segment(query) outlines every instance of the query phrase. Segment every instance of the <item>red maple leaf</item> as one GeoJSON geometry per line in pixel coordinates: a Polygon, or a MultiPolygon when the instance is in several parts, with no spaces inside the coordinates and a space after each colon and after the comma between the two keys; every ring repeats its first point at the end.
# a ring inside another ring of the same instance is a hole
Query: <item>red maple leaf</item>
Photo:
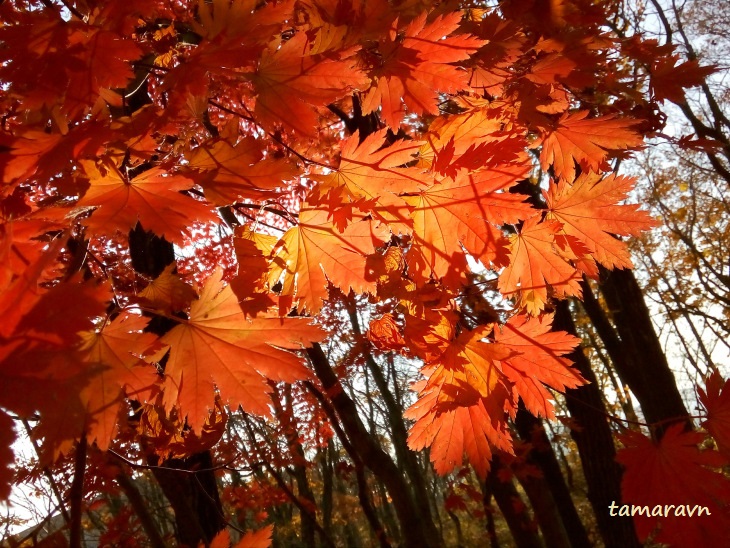
{"type": "Polygon", "coordinates": [[[178,406],[194,431],[200,432],[212,408],[216,389],[224,402],[236,407],[240,405],[247,411],[263,415],[269,414],[268,406],[270,387],[266,379],[289,382],[305,378],[309,375],[300,357],[289,351],[302,348],[323,337],[322,331],[303,318],[260,317],[255,319],[246,318],[232,289],[222,282],[222,269],[217,269],[200,290],[199,299],[191,304],[189,317],[162,337],[162,342],[171,348],[165,371],[164,401],[167,409],[178,406]]]}
{"type": "Polygon", "coordinates": [[[543,169],[547,170],[551,165],[556,177],[572,182],[575,178],[577,163],[584,172],[608,171],[609,167],[606,162],[610,151],[641,147],[643,138],[631,128],[636,124],[633,120],[615,118],[611,116],[587,118],[589,111],[580,111],[575,113],[566,113],[559,119],[555,128],[544,135],[534,146],[542,145],[540,160],[543,169]]]}
{"type": "Polygon", "coordinates": [[[209,206],[179,192],[192,188],[194,181],[180,174],[170,174],[162,168],[155,167],[130,180],[114,166],[105,166],[100,169],[87,162],[85,169],[90,179],[90,186],[77,205],[97,208],[83,224],[98,233],[112,235],[119,231],[126,233],[140,222],[144,228],[164,237],[173,242],[182,245],[194,222],[210,222],[218,219],[209,206]]]}
{"type": "Polygon", "coordinates": [[[707,417],[703,425],[716,441],[719,449],[726,457],[730,458],[730,379],[724,381],[719,373],[716,371],[707,378],[705,389],[698,388],[699,398],[707,413],[707,417]]]}
{"type": "Polygon", "coordinates": [[[644,540],[652,533],[657,533],[652,541],[687,547],[721,545],[725,542],[730,525],[730,510],[725,502],[730,496],[730,482],[722,473],[714,471],[707,467],[720,467],[728,462],[719,453],[711,450],[701,451],[697,446],[705,437],[698,432],[685,432],[682,425],[675,425],[668,428],[663,438],[658,443],[638,432],[627,432],[620,437],[626,447],[618,452],[616,459],[626,467],[622,482],[623,503],[640,506],[647,506],[650,510],[645,514],[634,514],[634,522],[640,539],[644,540]],[[698,512],[689,519],[677,518],[678,506],[683,506],[684,515],[689,516],[689,511],[698,512]],[[700,516],[699,507],[706,507],[709,512],[700,516]],[[666,512],[665,504],[675,506],[666,512]],[[661,512],[658,516],[656,506],[660,507],[661,512]]]}

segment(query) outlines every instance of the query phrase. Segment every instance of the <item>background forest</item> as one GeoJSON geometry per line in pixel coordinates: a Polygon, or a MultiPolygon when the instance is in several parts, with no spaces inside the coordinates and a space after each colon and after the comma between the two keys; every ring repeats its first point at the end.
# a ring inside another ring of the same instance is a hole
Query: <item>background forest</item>
{"type": "Polygon", "coordinates": [[[723,1],[511,0],[492,2],[409,0],[198,0],[7,0],[0,4],[0,419],[0,489],[4,546],[460,546],[723,546],[730,530],[730,88],[730,7],[723,1]],[[611,515],[612,504],[706,506],[711,516],[611,515]]]}

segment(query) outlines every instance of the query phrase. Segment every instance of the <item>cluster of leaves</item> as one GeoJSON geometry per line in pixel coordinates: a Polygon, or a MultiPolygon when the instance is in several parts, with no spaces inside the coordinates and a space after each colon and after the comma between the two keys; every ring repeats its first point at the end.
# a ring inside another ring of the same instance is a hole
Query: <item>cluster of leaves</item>
{"type": "MultiPolygon", "coordinates": [[[[216,403],[260,415],[270,414],[272,381],[289,383],[312,377],[299,350],[327,337],[315,324],[334,293],[367,294],[382,312],[368,331],[374,346],[423,360],[409,443],[414,450],[428,447],[437,472],[448,473],[467,459],[483,477],[494,448],[512,452],[508,422],[521,398],[531,413],[553,418],[551,390],[562,391],[585,383],[566,358],[578,340],[553,330],[550,299],[579,296],[582,276],[596,277],[599,269],[632,267],[623,236],[635,236],[655,223],[636,206],[622,204],[635,181],[612,173],[611,161],[641,147],[644,137],[659,125],[650,101],[638,94],[630,67],[619,54],[642,63],[649,52],[661,69],[646,73],[665,82],[679,70],[683,85],[693,85],[705,72],[674,63],[673,53],[603,31],[612,2],[557,3],[541,17],[517,1],[503,2],[499,9],[465,9],[456,4],[343,0],[125,2],[92,0],[74,3],[84,19],[17,0],[1,4],[3,146],[1,199],[0,294],[0,434],[3,448],[13,442],[11,415],[40,417],[36,432],[50,461],[83,437],[103,450],[112,446],[133,399],[145,439],[170,440],[156,425],[174,418],[202,437],[222,419],[216,403]],[[233,237],[238,272],[209,271],[191,286],[170,267],[153,280],[134,275],[131,285],[106,274],[105,245],[127,242],[129,231],[141,227],[181,247],[190,246],[193,228],[202,224],[222,225],[233,237]],[[461,307],[473,267],[486,276],[493,300],[509,304],[509,311],[475,323],[461,307]],[[163,335],[150,328],[152,318],[174,322],[163,335]],[[284,234],[263,228],[275,217],[284,234]]],[[[681,101],[681,88],[655,98],[681,101]]],[[[7,495],[10,476],[4,473],[1,494],[7,495]]],[[[2,464],[9,467],[13,455],[5,449],[2,464]]]]}

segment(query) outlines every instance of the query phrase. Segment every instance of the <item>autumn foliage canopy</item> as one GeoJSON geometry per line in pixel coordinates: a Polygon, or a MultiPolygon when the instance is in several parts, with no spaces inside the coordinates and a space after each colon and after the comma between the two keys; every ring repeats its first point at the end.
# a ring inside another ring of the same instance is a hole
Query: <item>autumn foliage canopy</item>
{"type": "MultiPolygon", "coordinates": [[[[61,5],[13,0],[0,4],[0,109],[2,113],[0,210],[0,492],[10,491],[14,418],[30,418],[47,466],[72,453],[79,444],[124,455],[135,444],[152,453],[186,455],[215,446],[230,414],[272,415],[280,386],[308,381],[329,398],[337,395],[311,363],[316,350],[337,340],[337,310],[354,306],[369,310],[358,347],[362,353],[396,353],[422,364],[412,405],[405,411],[410,449],[427,450],[436,472],[446,475],[468,463],[484,479],[494,451],[514,452],[510,426],[520,403],[533,415],[554,419],[553,394],[587,383],[566,357],[578,344],[576,336],[552,329],[554,300],[581,296],[583,278],[598,278],[599,270],[632,268],[626,239],[656,225],[648,213],[628,200],[636,181],[613,169],[661,128],[660,102],[683,102],[685,88],[698,84],[712,69],[683,64],[654,41],[609,31],[613,2],[506,0],[495,7],[453,2],[358,0],[81,1],[61,5]]],[[[726,453],[730,444],[721,378],[707,389],[708,428],[726,453]]],[[[623,459],[629,477],[656,445],[635,432],[623,459]]],[[[693,456],[698,435],[674,430],[665,439],[697,466],[711,464],[693,456]]]]}

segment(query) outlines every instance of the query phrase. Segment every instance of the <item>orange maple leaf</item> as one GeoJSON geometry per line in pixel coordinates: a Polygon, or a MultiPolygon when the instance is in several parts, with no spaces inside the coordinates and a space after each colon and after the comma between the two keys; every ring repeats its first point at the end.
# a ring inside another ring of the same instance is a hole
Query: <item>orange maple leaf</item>
{"type": "Polygon", "coordinates": [[[363,113],[367,114],[382,106],[381,116],[388,126],[397,131],[405,113],[403,102],[412,113],[438,114],[438,91],[450,93],[468,87],[469,73],[451,64],[466,59],[486,42],[475,37],[463,34],[448,36],[460,26],[461,13],[455,12],[437,17],[427,25],[428,14],[424,12],[405,27],[402,39],[397,28],[397,19],[393,24],[387,39],[381,43],[379,60],[373,71],[378,84],[372,87],[363,100],[363,113]]]}
{"type": "Polygon", "coordinates": [[[616,459],[626,467],[622,481],[623,503],[640,506],[647,506],[649,510],[645,515],[638,513],[633,517],[640,540],[645,540],[654,532],[653,542],[689,547],[723,545],[727,539],[727,532],[730,528],[730,514],[727,506],[720,501],[727,501],[730,496],[730,481],[721,473],[713,471],[706,467],[720,467],[728,462],[719,453],[711,450],[702,451],[696,446],[704,440],[704,434],[696,432],[684,432],[682,424],[669,427],[661,441],[656,442],[638,432],[628,431],[620,437],[626,447],[619,451],[616,459]],[[685,516],[693,514],[692,519],[678,519],[675,505],[681,505],[685,516]],[[654,511],[658,505],[664,515],[665,505],[670,505],[669,516],[657,516],[654,511]],[[699,507],[706,507],[710,513],[695,514],[699,507]]]}
{"type": "Polygon", "coordinates": [[[511,439],[506,427],[505,409],[510,397],[510,389],[497,363],[509,356],[510,350],[501,345],[481,341],[492,332],[492,326],[484,326],[475,330],[462,333],[436,361],[423,370],[430,377],[418,386],[419,400],[404,413],[405,417],[416,421],[411,430],[408,441],[409,446],[416,451],[430,446],[430,457],[438,473],[445,474],[462,464],[464,453],[481,477],[486,477],[492,453],[489,445],[511,452],[511,439]]]}
{"type": "Polygon", "coordinates": [[[316,314],[328,296],[327,280],[347,293],[352,289],[358,293],[373,292],[376,286],[376,277],[367,264],[367,256],[374,253],[376,248],[389,238],[389,231],[384,225],[365,219],[352,221],[342,232],[328,219],[329,215],[327,209],[310,207],[305,203],[299,213],[299,225],[288,230],[278,242],[274,252],[268,280],[271,287],[281,280],[283,286],[280,294],[297,297],[300,308],[316,314]]]}
{"type": "Polygon", "coordinates": [[[263,52],[255,73],[246,75],[252,82],[257,92],[254,116],[257,122],[272,130],[278,125],[308,137],[316,137],[318,122],[317,107],[323,107],[344,96],[353,90],[367,85],[368,79],[357,66],[356,58],[343,53],[341,61],[322,55],[311,54],[312,45],[303,31],[280,44],[276,42],[263,52]]]}
{"type": "Polygon", "coordinates": [[[508,265],[499,276],[498,286],[503,295],[509,297],[517,294],[517,306],[524,308],[531,314],[538,314],[544,309],[548,295],[548,286],[561,295],[581,295],[580,282],[582,278],[575,269],[560,252],[555,237],[561,225],[554,221],[538,222],[540,217],[532,217],[525,222],[518,234],[511,236],[508,265]]]}
{"type": "Polygon", "coordinates": [[[651,87],[655,100],[663,102],[667,99],[672,102],[681,105],[685,100],[685,89],[702,85],[707,77],[717,71],[718,67],[714,65],[700,66],[696,59],[683,62],[675,67],[677,56],[659,58],[650,71],[651,79],[651,87]]]}
{"type": "MultiPolygon", "coordinates": [[[[230,535],[226,529],[216,535],[210,544],[210,548],[270,548],[272,541],[273,529],[274,525],[269,525],[260,529],[249,531],[243,535],[237,544],[231,545],[230,535]]],[[[201,542],[200,546],[201,548],[205,545],[201,542]]]]}
{"type": "Polygon", "coordinates": [[[421,142],[410,140],[399,140],[386,147],[387,129],[371,133],[361,144],[357,131],[343,142],[339,167],[326,175],[315,176],[321,181],[316,190],[317,195],[329,195],[331,199],[336,199],[340,206],[344,203],[354,204],[363,211],[369,212],[376,218],[389,223],[394,233],[409,231],[408,222],[409,209],[405,201],[398,194],[416,192],[431,182],[433,178],[425,173],[423,169],[404,166],[414,160],[419,150],[421,142]]]}
{"type": "Polygon", "coordinates": [[[699,398],[707,413],[707,417],[703,425],[715,440],[719,449],[726,457],[730,458],[730,380],[723,381],[720,373],[716,371],[707,378],[705,389],[698,388],[699,398]]]}
{"type": "Polygon", "coordinates": [[[322,339],[323,332],[307,320],[296,318],[260,317],[252,320],[245,317],[235,294],[222,280],[222,271],[219,267],[201,289],[199,299],[192,303],[188,320],[180,320],[180,324],[163,336],[162,342],[170,347],[170,354],[165,368],[164,401],[168,411],[175,405],[179,406],[194,431],[200,432],[213,405],[216,387],[223,402],[256,414],[267,415],[270,387],[266,380],[292,382],[307,377],[308,373],[301,358],[288,350],[300,349],[322,339]]]}
{"type": "Polygon", "coordinates": [[[561,331],[557,332],[551,330],[553,318],[552,314],[535,317],[516,315],[500,328],[495,330],[494,341],[510,351],[510,355],[501,361],[502,371],[513,385],[515,405],[521,397],[530,413],[551,419],[555,418],[552,396],[545,386],[561,392],[568,388],[575,388],[587,383],[572,365],[571,361],[563,356],[571,352],[580,342],[578,338],[561,331]]]}
{"type": "Polygon", "coordinates": [[[556,177],[571,181],[575,180],[577,162],[583,171],[610,171],[606,162],[609,151],[640,147],[643,142],[642,136],[632,129],[636,121],[627,119],[618,119],[610,115],[588,119],[588,110],[572,113],[566,113],[558,121],[556,128],[546,133],[533,147],[542,146],[540,161],[544,171],[552,165],[556,177]]]}
{"type": "Polygon", "coordinates": [[[137,298],[145,305],[168,314],[180,311],[186,308],[197,295],[191,286],[183,282],[173,271],[176,267],[176,263],[172,263],[165,268],[161,274],[146,286],[143,290],[138,293],[137,298]]]}
{"type": "Polygon", "coordinates": [[[463,171],[454,179],[448,178],[436,183],[409,200],[413,206],[413,245],[407,255],[411,276],[418,275],[427,279],[431,276],[451,287],[458,285],[466,268],[466,258],[464,250],[487,265],[496,264],[505,264],[507,242],[498,226],[517,222],[530,216],[534,211],[524,201],[524,196],[505,192],[527,173],[529,166],[523,164],[507,165],[501,168],[472,174],[463,171]]]}
{"type": "Polygon", "coordinates": [[[43,458],[55,459],[59,453],[70,449],[74,440],[83,434],[85,410],[79,394],[98,369],[84,364],[77,347],[80,340],[79,332],[91,329],[95,318],[103,315],[111,295],[107,284],[79,283],[73,280],[57,283],[49,290],[43,288],[40,282],[48,268],[55,264],[55,259],[64,242],[64,238],[59,238],[0,294],[0,358],[0,407],[21,416],[27,416],[40,411],[41,419],[35,434],[44,438],[43,458]]]}
{"type": "Polygon", "coordinates": [[[91,185],[79,202],[77,206],[97,208],[93,214],[84,221],[85,225],[98,234],[113,234],[117,231],[127,232],[139,222],[146,229],[179,245],[183,245],[192,225],[195,221],[204,222],[218,221],[218,217],[207,205],[178,192],[191,188],[194,184],[193,180],[179,174],[169,174],[161,168],[156,167],[144,172],[130,181],[114,166],[106,166],[104,173],[90,163],[85,163],[84,168],[90,178],[91,185]]]}
{"type": "Polygon", "coordinates": [[[149,322],[148,318],[124,312],[98,332],[88,331],[81,333],[82,343],[79,349],[90,364],[97,364],[101,367],[81,393],[82,400],[85,404],[91,420],[87,433],[90,443],[95,440],[100,450],[106,450],[117,433],[117,421],[120,411],[124,406],[124,396],[143,402],[152,395],[155,385],[160,379],[155,367],[145,362],[142,357],[155,350],[154,345],[158,339],[154,334],[142,332],[149,322]]]}
{"type": "Polygon", "coordinates": [[[560,221],[563,233],[573,237],[584,245],[598,262],[609,268],[632,268],[632,263],[626,244],[612,235],[638,236],[645,230],[657,225],[647,212],[638,210],[639,205],[618,205],[634,187],[635,180],[629,177],[612,174],[602,179],[600,174],[582,174],[573,184],[564,181],[556,185],[553,181],[545,196],[549,212],[548,217],[560,221]]]}
{"type": "Polygon", "coordinates": [[[405,340],[400,332],[400,328],[392,314],[384,314],[384,315],[371,321],[367,333],[367,338],[379,349],[383,351],[396,350],[402,349],[405,344],[405,340]]]}
{"type": "Polygon", "coordinates": [[[295,166],[283,159],[265,158],[259,142],[251,137],[246,137],[234,146],[222,140],[195,149],[190,156],[189,167],[203,172],[205,176],[201,178],[200,183],[204,190],[206,199],[219,206],[225,206],[244,199],[262,200],[276,196],[275,189],[285,186],[285,181],[293,179],[297,173],[295,166]]]}

